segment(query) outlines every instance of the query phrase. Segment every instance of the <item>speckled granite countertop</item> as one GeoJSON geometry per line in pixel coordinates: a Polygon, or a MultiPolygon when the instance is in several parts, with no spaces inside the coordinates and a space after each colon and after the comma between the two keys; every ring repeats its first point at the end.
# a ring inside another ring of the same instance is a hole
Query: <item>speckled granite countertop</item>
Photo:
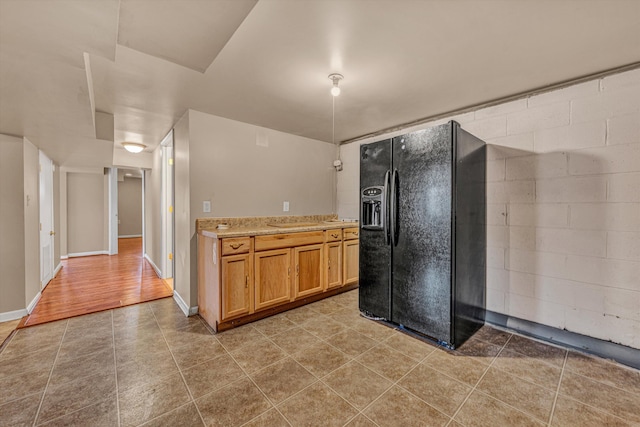
{"type": "Polygon", "coordinates": [[[225,218],[205,218],[197,220],[197,229],[200,234],[207,237],[218,238],[245,237],[248,236],[315,231],[352,227],[358,227],[358,221],[346,221],[338,220],[335,215],[314,215],[312,216],[291,216],[269,217],[225,218]],[[229,224],[229,229],[217,229],[218,224],[229,224]],[[293,224],[301,224],[298,226],[293,226],[293,224]],[[282,224],[282,226],[277,226],[277,224],[282,224]]]}

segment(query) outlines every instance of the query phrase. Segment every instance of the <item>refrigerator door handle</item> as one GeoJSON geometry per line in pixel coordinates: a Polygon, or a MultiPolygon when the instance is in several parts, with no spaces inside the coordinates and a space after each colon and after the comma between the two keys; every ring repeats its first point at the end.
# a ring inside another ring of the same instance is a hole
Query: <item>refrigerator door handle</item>
{"type": "Polygon", "coordinates": [[[391,171],[387,170],[385,174],[384,183],[384,195],[383,195],[385,202],[385,206],[383,206],[382,221],[383,225],[383,229],[385,244],[388,245],[390,240],[389,235],[389,187],[391,171]]]}
{"type": "Polygon", "coordinates": [[[390,205],[390,230],[391,240],[392,246],[396,246],[398,237],[397,234],[397,202],[398,170],[394,168],[393,174],[391,178],[391,195],[389,203],[390,205]]]}

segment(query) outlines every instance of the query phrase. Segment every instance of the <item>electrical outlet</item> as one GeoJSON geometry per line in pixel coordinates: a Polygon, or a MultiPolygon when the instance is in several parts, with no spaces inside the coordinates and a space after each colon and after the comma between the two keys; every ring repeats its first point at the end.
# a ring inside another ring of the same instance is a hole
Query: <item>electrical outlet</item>
{"type": "Polygon", "coordinates": [[[206,213],[210,213],[211,211],[211,202],[209,201],[203,201],[203,212],[206,213]]]}
{"type": "Polygon", "coordinates": [[[283,212],[288,212],[289,210],[289,201],[284,201],[283,204],[283,212]]]}

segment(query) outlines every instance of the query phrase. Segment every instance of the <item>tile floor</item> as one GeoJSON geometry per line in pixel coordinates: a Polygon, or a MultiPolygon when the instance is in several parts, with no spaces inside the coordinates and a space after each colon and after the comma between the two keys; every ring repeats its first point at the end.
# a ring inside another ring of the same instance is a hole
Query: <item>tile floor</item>
{"type": "Polygon", "coordinates": [[[198,317],[185,318],[170,298],[19,330],[0,355],[0,425],[159,426],[452,426],[640,426],[640,372],[485,326],[457,352],[446,351],[358,316],[357,291],[353,291],[213,336],[198,317]]]}

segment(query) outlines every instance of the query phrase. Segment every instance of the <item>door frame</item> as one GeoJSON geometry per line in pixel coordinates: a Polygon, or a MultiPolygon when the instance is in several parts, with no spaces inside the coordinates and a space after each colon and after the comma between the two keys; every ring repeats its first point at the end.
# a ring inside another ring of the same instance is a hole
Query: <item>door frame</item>
{"type": "Polygon", "coordinates": [[[54,166],[52,160],[41,150],[39,150],[39,185],[38,189],[39,195],[39,229],[40,275],[40,290],[43,290],[54,276],[54,255],[55,235],[53,181],[54,166]],[[45,257],[45,241],[49,246],[48,257],[45,257]]]}
{"type": "MultiPolygon", "coordinates": [[[[161,142],[161,225],[162,229],[161,244],[162,249],[161,254],[162,259],[160,268],[162,272],[163,279],[171,279],[174,275],[174,218],[174,165],[173,158],[174,136],[172,129],[161,142]]],[[[175,282],[173,287],[175,290],[175,282]]]]}

